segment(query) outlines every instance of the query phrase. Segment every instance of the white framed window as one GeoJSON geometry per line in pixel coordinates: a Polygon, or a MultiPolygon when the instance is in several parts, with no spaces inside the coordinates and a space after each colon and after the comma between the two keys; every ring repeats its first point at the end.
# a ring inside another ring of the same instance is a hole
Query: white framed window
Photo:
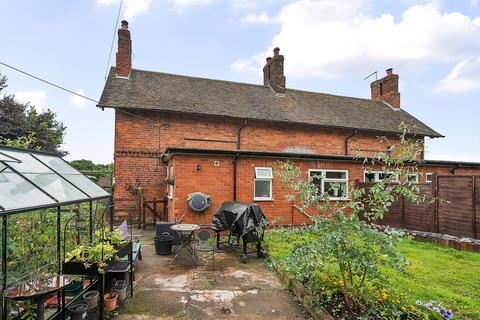
{"type": "Polygon", "coordinates": [[[255,167],[254,191],[254,200],[259,201],[273,200],[272,193],[272,188],[273,172],[271,167],[255,167]]]}
{"type": "MultiPolygon", "coordinates": [[[[390,177],[394,175],[394,173],[392,172],[377,171],[373,171],[365,170],[364,175],[364,182],[373,183],[382,181],[388,177],[390,177]]],[[[397,176],[395,180],[398,181],[398,177],[397,176]]]]}
{"type": "Polygon", "coordinates": [[[433,182],[433,173],[426,173],[425,178],[426,182],[429,183],[433,182]]]}
{"type": "Polygon", "coordinates": [[[168,198],[172,199],[173,198],[174,184],[174,171],[173,166],[169,166],[167,170],[167,188],[168,195],[167,193],[168,198]]]}
{"type": "Polygon", "coordinates": [[[407,176],[407,180],[412,183],[418,183],[419,181],[419,174],[417,173],[409,173],[407,176]]]}
{"type": "Polygon", "coordinates": [[[330,200],[343,200],[347,199],[348,193],[348,170],[319,169],[309,169],[309,176],[313,184],[317,186],[319,192],[328,194],[330,200]]]}

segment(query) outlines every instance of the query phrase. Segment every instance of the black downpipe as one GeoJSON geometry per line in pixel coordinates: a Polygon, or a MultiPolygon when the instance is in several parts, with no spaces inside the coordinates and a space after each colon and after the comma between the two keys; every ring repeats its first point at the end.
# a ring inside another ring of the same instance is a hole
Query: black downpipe
{"type": "MultiPolygon", "coordinates": [[[[237,201],[237,162],[239,155],[237,152],[233,160],[233,201],[237,201]]],[[[238,129],[237,134],[237,150],[240,150],[241,144],[241,132],[245,127],[247,124],[247,120],[244,120],[244,124],[238,129]]]]}
{"type": "Polygon", "coordinates": [[[348,156],[348,147],[349,147],[348,143],[349,139],[356,135],[357,134],[357,130],[355,128],[354,130],[350,135],[345,138],[344,143],[344,155],[347,156],[348,156]]]}
{"type": "Polygon", "coordinates": [[[7,319],[7,301],[4,295],[7,284],[7,238],[8,220],[7,215],[3,215],[2,218],[2,319],[7,319]]]}

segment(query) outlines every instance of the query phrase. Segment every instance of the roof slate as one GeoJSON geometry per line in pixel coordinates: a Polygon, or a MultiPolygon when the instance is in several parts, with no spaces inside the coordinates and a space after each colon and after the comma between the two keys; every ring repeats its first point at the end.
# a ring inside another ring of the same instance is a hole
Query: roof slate
{"type": "Polygon", "coordinates": [[[294,123],[318,126],[344,128],[391,133],[399,133],[399,123],[403,122],[409,126],[412,132],[418,135],[434,137],[443,137],[441,135],[402,109],[395,109],[382,102],[365,99],[287,89],[285,96],[279,96],[271,89],[262,85],[258,85],[200,78],[133,69],[129,79],[116,77],[116,70],[112,67],[97,107],[108,108],[141,109],[207,115],[266,121],[294,123]]]}

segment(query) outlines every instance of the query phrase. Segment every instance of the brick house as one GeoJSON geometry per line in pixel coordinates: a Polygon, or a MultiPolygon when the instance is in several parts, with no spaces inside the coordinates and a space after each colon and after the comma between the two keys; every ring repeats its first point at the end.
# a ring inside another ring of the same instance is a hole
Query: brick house
{"type": "MultiPolygon", "coordinates": [[[[115,194],[117,216],[136,210],[135,196],[132,192],[132,186],[141,186],[145,199],[168,197],[169,221],[183,218],[188,222],[195,222],[195,213],[188,208],[186,200],[189,193],[201,192],[211,196],[214,205],[207,210],[207,217],[223,202],[234,200],[260,203],[269,218],[282,217],[286,223],[301,224],[309,220],[296,212],[291,202],[284,197],[290,192],[273,173],[277,161],[289,159],[307,174],[322,174],[323,178],[319,185],[326,191],[329,183],[336,182],[344,183],[346,187],[355,181],[372,181],[381,179],[381,173],[366,174],[362,162],[356,159],[355,155],[369,156],[384,152],[397,141],[400,123],[405,122],[418,138],[438,138],[443,137],[401,108],[398,86],[399,77],[388,68],[386,76],[371,83],[371,100],[296,90],[287,88],[284,72],[284,58],[277,47],[265,63],[263,85],[239,83],[132,69],[130,32],[124,20],[118,34],[118,51],[116,57],[116,67],[110,70],[98,107],[115,109],[115,194]]],[[[434,174],[470,174],[480,172],[480,163],[423,160],[420,170],[421,174],[413,179],[427,183],[434,174]]],[[[343,191],[332,192],[332,198],[343,199],[343,191]]]]}

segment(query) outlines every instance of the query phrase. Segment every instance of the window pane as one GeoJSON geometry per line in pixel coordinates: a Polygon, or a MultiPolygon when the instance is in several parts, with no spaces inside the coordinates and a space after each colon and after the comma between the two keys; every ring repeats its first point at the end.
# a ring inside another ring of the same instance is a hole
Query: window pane
{"type": "Polygon", "coordinates": [[[79,174],[79,172],[64,161],[58,157],[46,155],[38,154],[34,155],[49,167],[61,174],[79,174]]]}
{"type": "Polygon", "coordinates": [[[270,168],[255,168],[256,172],[256,178],[272,178],[272,169],[270,168]]]}
{"type": "Polygon", "coordinates": [[[426,176],[426,181],[428,182],[432,182],[433,178],[433,173],[427,173],[426,176]]]}
{"type": "Polygon", "coordinates": [[[69,175],[65,174],[64,177],[76,186],[81,190],[86,193],[91,197],[95,197],[108,196],[109,194],[102,188],[88,178],[81,174],[69,175]]]}
{"type": "Polygon", "coordinates": [[[337,183],[333,182],[325,182],[325,192],[327,192],[330,197],[345,197],[346,195],[346,186],[347,186],[346,182],[337,183]]]}
{"type": "Polygon", "coordinates": [[[49,194],[54,197],[61,202],[68,201],[72,201],[84,199],[88,199],[88,197],[78,190],[73,186],[69,183],[56,174],[52,173],[53,174],[24,174],[26,178],[30,180],[49,194]]]}
{"type": "Polygon", "coordinates": [[[410,182],[414,182],[414,183],[418,182],[418,175],[414,174],[412,174],[408,176],[408,181],[410,182]]]}
{"type": "Polygon", "coordinates": [[[326,171],[326,178],[329,179],[346,179],[346,172],[340,172],[330,171],[326,171]]]}
{"type": "Polygon", "coordinates": [[[322,179],[321,172],[314,171],[310,171],[310,175],[312,183],[318,188],[318,192],[320,193],[322,189],[321,187],[322,185],[322,179]]]}
{"type": "Polygon", "coordinates": [[[0,175],[0,206],[7,210],[52,204],[56,202],[18,175],[6,169],[0,175]]]}
{"type": "Polygon", "coordinates": [[[369,173],[365,173],[365,182],[369,182],[370,183],[375,182],[375,173],[371,172],[369,173]]]}
{"type": "Polygon", "coordinates": [[[270,188],[270,181],[268,180],[255,180],[255,193],[254,197],[257,198],[269,198],[271,197],[270,188]]]}
{"type": "Polygon", "coordinates": [[[21,163],[11,162],[9,163],[13,168],[21,173],[51,173],[53,172],[36,159],[26,152],[15,151],[11,150],[2,150],[2,153],[12,157],[21,161],[21,163]]]}

